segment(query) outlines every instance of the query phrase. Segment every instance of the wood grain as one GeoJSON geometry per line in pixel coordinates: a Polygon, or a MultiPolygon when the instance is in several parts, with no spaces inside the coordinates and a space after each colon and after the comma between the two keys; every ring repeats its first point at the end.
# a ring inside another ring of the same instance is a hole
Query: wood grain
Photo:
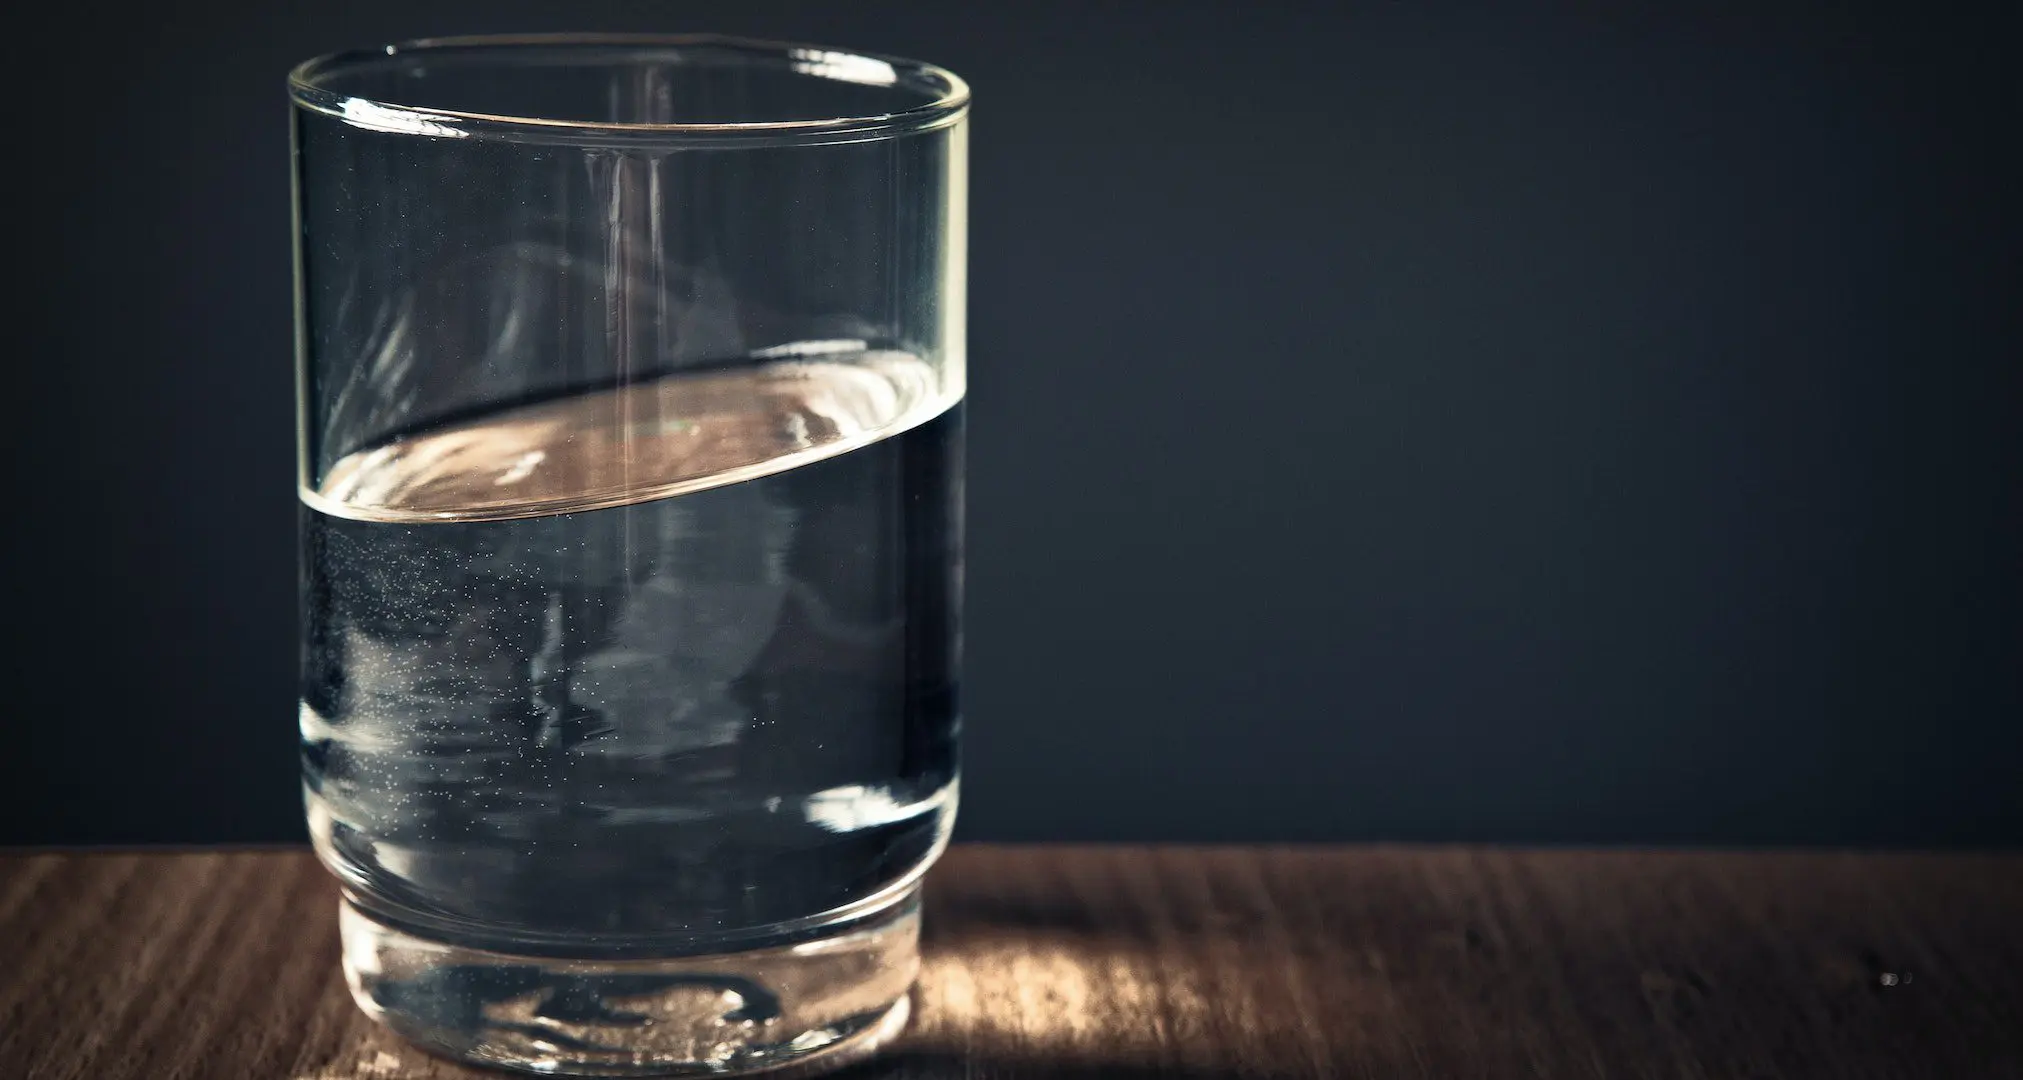
{"type": "MultiPolygon", "coordinates": [[[[1223,1077],[1942,1078],[2023,1077],[2023,858],[1996,856],[1654,853],[1437,849],[970,848],[954,849],[930,879],[924,967],[913,1026],[892,1054],[842,1075],[855,1079],[1223,1077]]],[[[377,1080],[495,1076],[424,1056],[366,1021],[349,1002],[337,972],[333,885],[307,853],[0,854],[0,1076],[87,1080],[206,1078],[377,1080]]]]}

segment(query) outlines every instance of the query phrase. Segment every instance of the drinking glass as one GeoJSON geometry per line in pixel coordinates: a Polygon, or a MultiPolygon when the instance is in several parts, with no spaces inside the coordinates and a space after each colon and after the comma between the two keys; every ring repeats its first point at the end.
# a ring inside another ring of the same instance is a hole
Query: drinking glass
{"type": "Polygon", "coordinates": [[[410,1039],[454,1057],[545,1074],[739,1073],[811,1058],[832,1065],[864,1055],[903,1026],[917,963],[918,883],[948,838],[956,806],[963,423],[967,87],[952,73],[923,63],[836,49],[708,37],[540,36],[432,40],[322,57],[293,71],[303,674],[299,715],[306,808],[316,852],[342,882],[343,969],[358,1005],[410,1039]]]}

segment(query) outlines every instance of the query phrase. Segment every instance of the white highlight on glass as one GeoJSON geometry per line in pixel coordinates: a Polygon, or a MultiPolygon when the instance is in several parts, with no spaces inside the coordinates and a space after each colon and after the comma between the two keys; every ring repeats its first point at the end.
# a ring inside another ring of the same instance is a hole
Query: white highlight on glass
{"type": "Polygon", "coordinates": [[[345,122],[362,129],[383,132],[453,138],[466,138],[470,133],[454,126],[452,117],[387,107],[366,99],[354,97],[345,100],[341,107],[341,114],[345,122]]]}

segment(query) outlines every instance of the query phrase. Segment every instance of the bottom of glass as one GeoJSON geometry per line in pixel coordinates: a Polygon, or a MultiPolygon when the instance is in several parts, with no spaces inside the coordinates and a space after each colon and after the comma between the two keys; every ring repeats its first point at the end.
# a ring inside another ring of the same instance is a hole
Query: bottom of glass
{"type": "Polygon", "coordinates": [[[425,1049],[472,1063],[547,1076],[736,1075],[789,1069],[797,1076],[847,1065],[870,1055],[904,1028],[918,964],[918,889],[821,937],[798,936],[791,944],[719,954],[667,958],[577,959],[512,954],[427,938],[374,917],[347,898],[340,909],[344,972],[353,997],[364,1012],[425,1049]]]}

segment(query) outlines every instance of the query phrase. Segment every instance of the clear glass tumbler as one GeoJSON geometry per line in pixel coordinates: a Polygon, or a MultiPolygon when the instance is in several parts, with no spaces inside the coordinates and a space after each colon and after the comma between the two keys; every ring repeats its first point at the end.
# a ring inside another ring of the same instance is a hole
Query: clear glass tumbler
{"type": "Polygon", "coordinates": [[[469,1060],[547,1074],[729,1073],[861,1056],[903,1026],[917,963],[918,882],[947,840],[956,806],[961,545],[967,88],[954,74],[922,63],[831,49],[705,37],[541,37],[432,40],[314,59],[291,74],[297,230],[303,680],[300,719],[307,814],[318,855],[341,880],[344,972],[361,1008],[422,1045],[469,1060]]]}

